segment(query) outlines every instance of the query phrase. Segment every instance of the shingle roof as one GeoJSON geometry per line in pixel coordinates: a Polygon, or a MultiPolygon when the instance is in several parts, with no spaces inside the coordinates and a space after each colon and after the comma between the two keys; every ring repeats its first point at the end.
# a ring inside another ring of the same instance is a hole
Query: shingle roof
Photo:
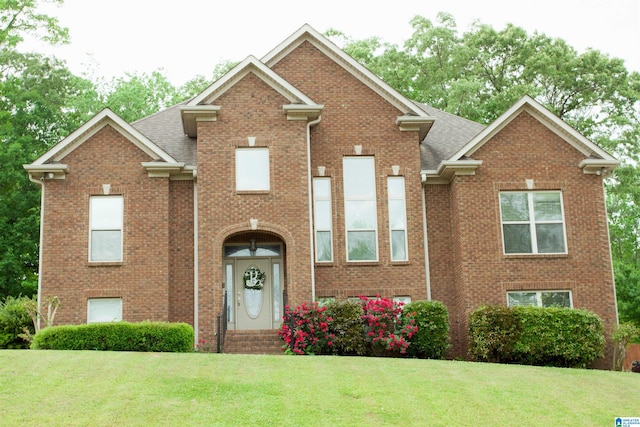
{"type": "MultiPolygon", "coordinates": [[[[485,128],[484,125],[465,119],[424,104],[416,104],[421,108],[436,119],[426,137],[420,144],[421,170],[435,170],[442,160],[448,159],[485,128]]],[[[180,106],[187,105],[188,100],[135,122],[131,125],[177,160],[186,164],[195,166],[197,162],[197,152],[196,141],[184,134],[181,117],[180,106]]]]}
{"type": "Polygon", "coordinates": [[[478,134],[485,129],[485,125],[480,124],[469,120],[437,109],[425,104],[417,104],[430,115],[436,118],[430,130],[425,138],[420,144],[421,166],[421,170],[436,170],[441,161],[450,159],[452,155],[462,148],[478,134]]]}
{"type": "Polygon", "coordinates": [[[143,134],[178,161],[183,162],[187,165],[195,166],[197,161],[197,153],[196,140],[189,137],[184,133],[181,116],[180,107],[186,105],[187,101],[173,106],[147,117],[131,123],[134,128],[143,134]]]}

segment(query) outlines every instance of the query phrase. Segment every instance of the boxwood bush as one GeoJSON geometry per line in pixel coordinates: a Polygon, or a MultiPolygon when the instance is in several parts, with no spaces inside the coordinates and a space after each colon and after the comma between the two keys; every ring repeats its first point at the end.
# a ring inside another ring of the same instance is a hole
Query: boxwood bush
{"type": "Polygon", "coordinates": [[[332,336],[332,344],[330,348],[330,353],[338,355],[365,355],[367,352],[367,343],[365,337],[365,324],[363,318],[362,302],[344,301],[333,301],[326,306],[326,313],[332,320],[329,324],[329,331],[332,336]]]}
{"type": "Polygon", "coordinates": [[[403,306],[403,313],[408,313],[415,322],[419,330],[411,337],[411,344],[407,351],[408,355],[420,358],[439,359],[443,359],[449,346],[449,321],[447,308],[444,304],[438,301],[416,301],[403,306]]]}
{"type": "Polygon", "coordinates": [[[31,349],[77,350],[100,350],[154,352],[187,352],[193,349],[194,332],[192,326],[185,323],[143,322],[139,323],[118,322],[78,325],[70,325],[54,326],[45,328],[35,334],[31,349]]]}
{"type": "Polygon", "coordinates": [[[480,307],[471,314],[469,331],[470,353],[476,360],[562,367],[585,367],[604,355],[605,339],[601,319],[594,313],[584,310],[561,308],[516,307],[511,308],[501,307],[480,307]]]}
{"type": "Polygon", "coordinates": [[[8,296],[4,302],[0,301],[0,349],[5,348],[17,349],[29,347],[29,343],[19,335],[25,335],[25,329],[30,334],[34,334],[34,325],[32,320],[25,308],[25,304],[32,299],[24,296],[16,298],[8,296]]]}

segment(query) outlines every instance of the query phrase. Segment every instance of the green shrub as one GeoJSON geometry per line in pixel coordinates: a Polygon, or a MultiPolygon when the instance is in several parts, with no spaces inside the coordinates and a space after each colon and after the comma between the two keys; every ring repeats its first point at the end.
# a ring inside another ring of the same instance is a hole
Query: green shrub
{"type": "Polygon", "coordinates": [[[511,308],[491,306],[478,308],[470,316],[469,338],[470,354],[478,361],[501,362],[563,367],[584,367],[603,355],[605,344],[602,322],[598,316],[585,310],[561,308],[516,307],[511,308]]]}
{"type": "Polygon", "coordinates": [[[469,333],[469,352],[472,357],[479,361],[495,362],[498,363],[502,361],[507,362],[513,360],[513,351],[520,334],[522,326],[512,310],[506,307],[498,306],[482,306],[473,311],[470,316],[469,333]]]}
{"type": "Polygon", "coordinates": [[[31,298],[25,297],[16,298],[8,296],[4,302],[0,302],[0,348],[29,348],[29,343],[19,335],[25,334],[25,328],[30,334],[34,334],[34,326],[31,318],[25,308],[25,304],[31,301],[31,298]]]}
{"type": "Polygon", "coordinates": [[[333,319],[329,324],[329,333],[332,334],[332,345],[330,350],[333,354],[340,355],[365,355],[367,351],[367,343],[365,339],[365,324],[363,318],[363,311],[361,302],[343,301],[335,301],[327,304],[327,316],[333,319]]]}
{"type": "Polygon", "coordinates": [[[584,310],[561,308],[513,307],[513,312],[522,325],[522,330],[514,351],[514,358],[517,363],[546,366],[567,367],[584,367],[604,355],[605,341],[601,319],[594,313],[584,310]]]}
{"type": "Polygon", "coordinates": [[[403,313],[410,313],[418,329],[411,339],[411,344],[408,349],[408,354],[412,356],[421,358],[438,359],[444,358],[446,352],[449,347],[449,321],[447,308],[444,304],[438,301],[416,301],[403,306],[403,313]]]}
{"type": "Polygon", "coordinates": [[[55,326],[44,328],[35,335],[31,348],[36,349],[77,350],[100,350],[154,352],[187,352],[192,350],[194,337],[193,326],[183,323],[145,322],[138,323],[118,322],[80,325],[69,325],[55,326]]]}

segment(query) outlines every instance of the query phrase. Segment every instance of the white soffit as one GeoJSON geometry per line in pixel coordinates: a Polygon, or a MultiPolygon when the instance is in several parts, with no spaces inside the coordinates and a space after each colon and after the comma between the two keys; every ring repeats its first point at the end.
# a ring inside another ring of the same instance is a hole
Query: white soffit
{"type": "Polygon", "coordinates": [[[91,119],[77,129],[32,163],[32,165],[42,165],[48,162],[59,162],[65,157],[107,125],[111,126],[151,158],[170,163],[178,163],[171,156],[161,149],[145,136],[138,131],[111,110],[107,108],[105,108],[91,119]]]}
{"type": "Polygon", "coordinates": [[[430,117],[429,115],[374,74],[361,64],[348,55],[323,35],[306,23],[293,34],[263,57],[262,61],[267,67],[271,67],[278,62],[305,41],[309,42],[340,65],[364,84],[399,110],[408,115],[415,115],[421,117],[430,117]]]}
{"type": "Polygon", "coordinates": [[[204,104],[210,104],[248,74],[253,73],[292,103],[300,103],[308,105],[317,105],[312,100],[265,65],[253,56],[249,56],[243,61],[219,79],[188,103],[185,108],[193,107],[204,104]]]}
{"type": "Polygon", "coordinates": [[[509,109],[493,122],[450,158],[450,160],[457,160],[465,157],[469,157],[485,144],[489,140],[506,126],[522,112],[526,111],[552,131],[584,155],[585,157],[594,156],[611,161],[616,161],[614,158],[584,136],[532,98],[528,96],[524,96],[509,109]]]}

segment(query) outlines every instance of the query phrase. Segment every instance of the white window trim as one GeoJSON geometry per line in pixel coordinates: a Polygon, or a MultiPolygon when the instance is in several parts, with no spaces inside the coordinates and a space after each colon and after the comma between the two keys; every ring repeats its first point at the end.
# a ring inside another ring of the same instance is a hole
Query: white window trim
{"type": "Polygon", "coordinates": [[[408,261],[408,234],[407,229],[408,225],[408,221],[406,209],[406,182],[403,176],[389,176],[387,179],[388,203],[389,217],[389,242],[390,258],[392,262],[401,262],[408,261]],[[402,202],[405,222],[404,228],[392,228],[391,207],[391,200],[401,200],[402,202]],[[404,231],[404,249],[405,259],[393,259],[393,231],[404,231]],[[391,193],[389,190],[389,182],[392,180],[402,180],[403,188],[403,193],[402,197],[392,197],[391,193]]]}
{"type": "Polygon", "coordinates": [[[87,301],[87,323],[104,323],[111,322],[122,321],[122,298],[89,298],[87,301]],[[118,303],[116,309],[116,315],[110,320],[92,320],[91,314],[92,302],[107,302],[107,301],[111,302],[118,303]]]}
{"type": "MultiPolygon", "coordinates": [[[[373,170],[373,180],[374,192],[373,196],[369,197],[364,196],[360,197],[352,197],[348,198],[345,191],[343,191],[344,201],[345,239],[345,251],[347,263],[364,263],[379,262],[378,226],[377,201],[377,191],[375,158],[367,156],[345,156],[343,159],[343,181],[344,179],[345,160],[362,158],[371,159],[373,170]],[[375,226],[371,229],[349,229],[347,222],[347,212],[346,212],[348,201],[374,201],[374,208],[375,226]],[[375,248],[375,259],[363,260],[349,260],[349,231],[358,232],[374,232],[375,248]]],[[[343,183],[343,190],[344,188],[344,181],[343,183]]]]}
{"type": "Polygon", "coordinates": [[[313,189],[315,190],[315,182],[323,180],[329,182],[329,191],[328,196],[318,196],[314,190],[313,196],[314,208],[314,227],[315,249],[315,260],[319,263],[332,263],[334,260],[333,241],[332,218],[332,212],[333,208],[331,196],[331,178],[327,177],[313,177],[314,184],[313,189]],[[316,216],[318,213],[316,206],[316,201],[328,201],[329,205],[329,219],[328,217],[329,228],[327,229],[318,228],[317,225],[316,216]],[[328,232],[330,237],[330,247],[331,251],[329,260],[319,260],[318,257],[319,252],[318,247],[318,232],[328,232]]]}
{"type": "Polygon", "coordinates": [[[568,252],[568,246],[566,232],[566,220],[564,210],[563,193],[559,190],[541,190],[539,191],[501,191],[499,194],[500,216],[500,220],[502,239],[503,254],[507,256],[534,255],[566,255],[568,252]],[[505,223],[502,217],[502,202],[500,196],[506,193],[523,193],[527,195],[527,200],[529,211],[529,221],[507,221],[506,224],[528,224],[530,229],[532,252],[528,252],[518,253],[520,252],[507,253],[504,237],[504,227],[505,223]],[[564,252],[539,252],[537,238],[537,233],[535,228],[536,224],[562,224],[564,244],[564,252]],[[550,193],[559,194],[561,214],[562,219],[558,220],[536,221],[534,209],[533,196],[536,193],[550,193]]]}
{"type": "Polygon", "coordinates": [[[123,257],[124,235],[123,231],[124,227],[124,197],[121,195],[112,195],[106,196],[97,195],[93,196],[90,196],[89,205],[89,236],[88,240],[89,242],[88,261],[91,263],[100,263],[123,262],[123,257]],[[114,199],[118,198],[122,201],[121,206],[122,209],[120,213],[120,226],[119,230],[120,234],[120,249],[119,251],[120,255],[119,259],[113,260],[92,260],[93,231],[115,231],[115,228],[94,228],[93,223],[92,200],[97,199],[108,199],[110,198],[114,199]]]}
{"type": "Polygon", "coordinates": [[[542,293],[564,293],[568,292],[570,305],[569,308],[573,308],[573,300],[572,291],[567,289],[554,289],[552,290],[528,290],[508,291],[506,294],[506,301],[508,307],[516,307],[509,304],[509,294],[526,293],[536,293],[536,307],[543,307],[542,302],[542,293]]]}

